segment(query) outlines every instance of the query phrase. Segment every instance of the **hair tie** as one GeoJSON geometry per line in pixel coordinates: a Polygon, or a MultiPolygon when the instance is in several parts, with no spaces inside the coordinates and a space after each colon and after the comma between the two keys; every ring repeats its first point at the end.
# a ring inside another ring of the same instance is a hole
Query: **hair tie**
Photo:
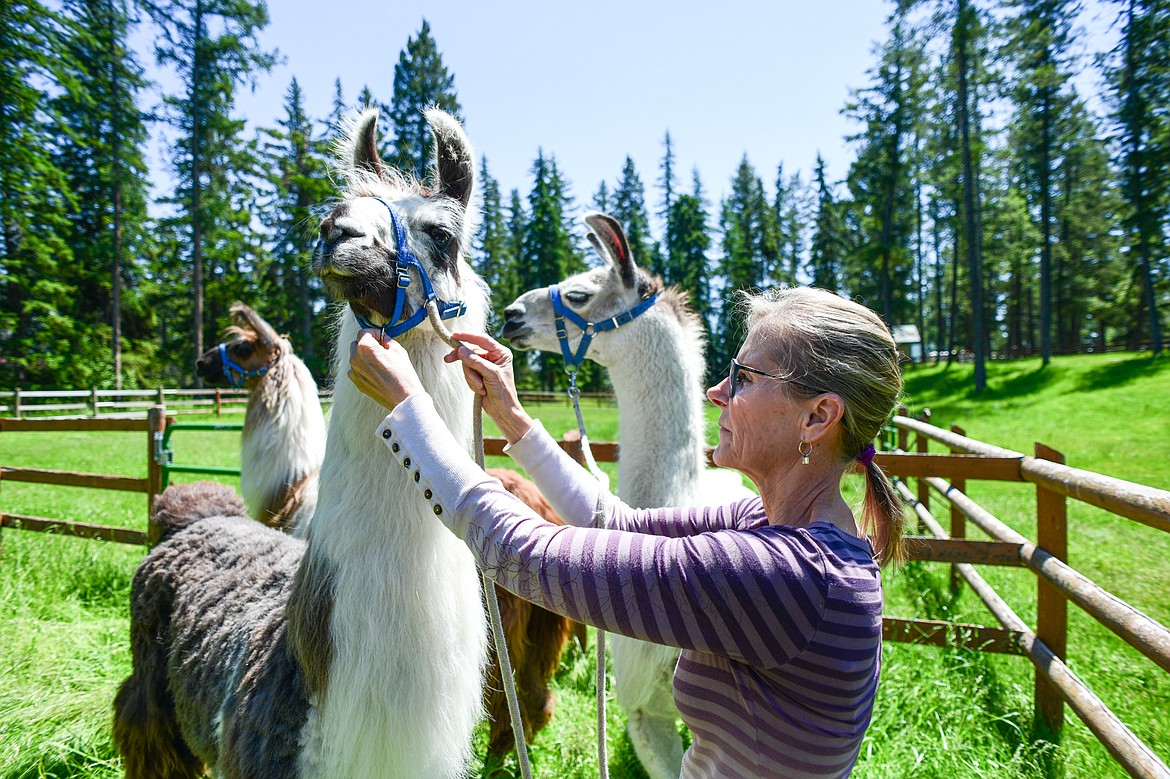
{"type": "Polygon", "coordinates": [[[863,467],[868,468],[872,463],[876,454],[876,449],[873,443],[871,442],[857,455],[856,459],[863,467]]]}

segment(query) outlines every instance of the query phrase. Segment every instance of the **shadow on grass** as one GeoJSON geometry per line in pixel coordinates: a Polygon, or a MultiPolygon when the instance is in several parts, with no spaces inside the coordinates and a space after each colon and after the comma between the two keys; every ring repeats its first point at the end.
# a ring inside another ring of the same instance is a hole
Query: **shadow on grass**
{"type": "Polygon", "coordinates": [[[967,396],[970,400],[1006,400],[1019,399],[1038,394],[1058,381],[1066,374],[1067,370],[1051,363],[1047,366],[1039,365],[1032,369],[1015,372],[1009,376],[990,378],[984,393],[976,395],[972,387],[967,396]]]}
{"type": "Polygon", "coordinates": [[[936,403],[946,398],[961,397],[970,389],[971,371],[955,364],[945,365],[940,368],[932,367],[924,372],[904,371],[903,376],[907,401],[917,406],[923,405],[923,399],[936,403]]]}
{"type": "Polygon", "coordinates": [[[1130,358],[1084,371],[1078,380],[1075,387],[1077,391],[1091,391],[1122,386],[1141,378],[1165,373],[1170,370],[1170,359],[1148,355],[1138,355],[1130,358]]]}
{"type": "Polygon", "coordinates": [[[982,393],[978,394],[974,391],[973,370],[970,365],[952,365],[918,376],[908,374],[904,376],[907,399],[916,404],[1018,400],[1041,392],[1061,379],[1068,372],[1064,368],[1050,364],[1046,367],[1033,360],[998,363],[992,362],[987,365],[987,385],[982,393]]]}

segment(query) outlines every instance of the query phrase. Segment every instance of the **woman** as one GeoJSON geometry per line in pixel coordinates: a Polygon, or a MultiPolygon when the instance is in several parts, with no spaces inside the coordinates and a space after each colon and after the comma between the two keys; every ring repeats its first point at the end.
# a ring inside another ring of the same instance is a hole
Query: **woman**
{"type": "Polygon", "coordinates": [[[682,765],[684,777],[731,776],[841,777],[850,774],[871,717],[880,661],[882,597],[879,564],[900,559],[902,508],[890,483],[873,461],[875,439],[901,393],[898,353],[887,328],[870,310],[822,290],[798,288],[742,298],[749,333],[726,378],[706,393],[720,411],[716,464],[743,472],[756,485],[760,497],[705,508],[634,510],[621,503],[571,460],[521,407],[513,385],[510,353],[485,335],[455,334],[466,344],[446,359],[462,361],[466,379],[508,441],[507,451],[528,473],[570,527],[549,526],[474,465],[444,428],[402,348],[366,330],[352,347],[350,376],[358,387],[392,411],[377,430],[401,464],[416,471],[421,489],[442,521],[468,544],[478,561],[501,585],[538,605],[600,628],[683,648],[673,684],[678,708],[694,739],[682,765]],[[840,491],[841,478],[856,460],[865,468],[867,487],[860,529],[840,491]]]}

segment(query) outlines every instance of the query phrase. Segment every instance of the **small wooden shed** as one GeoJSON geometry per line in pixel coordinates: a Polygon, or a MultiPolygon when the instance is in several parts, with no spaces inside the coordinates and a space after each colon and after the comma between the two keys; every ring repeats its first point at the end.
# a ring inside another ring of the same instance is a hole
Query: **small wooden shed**
{"type": "Polygon", "coordinates": [[[921,336],[916,325],[912,324],[896,325],[892,330],[892,336],[899,350],[910,362],[915,363],[921,362],[923,358],[923,346],[921,336]]]}

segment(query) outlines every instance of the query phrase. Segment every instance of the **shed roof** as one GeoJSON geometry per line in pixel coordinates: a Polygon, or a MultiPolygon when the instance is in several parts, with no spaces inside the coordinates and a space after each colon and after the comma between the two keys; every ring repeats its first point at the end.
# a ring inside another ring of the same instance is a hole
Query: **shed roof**
{"type": "Polygon", "coordinates": [[[891,332],[894,342],[898,344],[911,343],[921,343],[922,340],[916,325],[912,324],[904,324],[893,327],[891,332]]]}

